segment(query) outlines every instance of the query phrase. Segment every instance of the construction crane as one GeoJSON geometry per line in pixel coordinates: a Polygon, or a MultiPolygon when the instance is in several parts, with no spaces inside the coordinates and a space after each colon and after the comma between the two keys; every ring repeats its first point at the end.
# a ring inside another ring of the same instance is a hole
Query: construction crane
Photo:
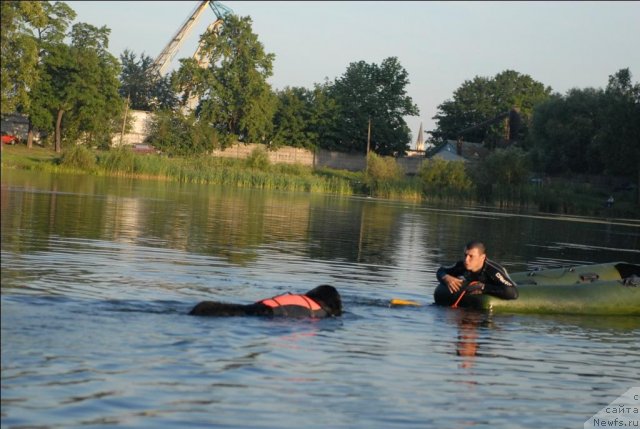
{"type": "MultiPolygon", "coordinates": [[[[156,58],[151,68],[151,71],[160,75],[164,75],[167,68],[177,53],[181,45],[188,36],[199,19],[208,6],[212,9],[217,18],[216,21],[209,25],[208,30],[217,30],[220,25],[222,25],[224,17],[233,11],[216,1],[202,0],[196,7],[180,28],[156,58]]],[[[201,45],[199,45],[194,57],[201,66],[206,65],[200,54],[201,49],[201,45]]]]}
{"type": "Polygon", "coordinates": [[[505,142],[513,142],[517,137],[521,120],[519,109],[520,108],[514,107],[506,112],[504,112],[492,118],[458,132],[458,141],[461,141],[464,135],[477,130],[506,120],[503,133],[505,142]]]}

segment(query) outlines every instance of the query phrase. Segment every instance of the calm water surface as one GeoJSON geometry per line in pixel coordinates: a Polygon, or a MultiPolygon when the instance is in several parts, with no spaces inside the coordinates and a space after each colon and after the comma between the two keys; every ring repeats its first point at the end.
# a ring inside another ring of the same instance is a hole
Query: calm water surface
{"type": "Polygon", "coordinates": [[[358,198],[267,192],[161,182],[3,171],[1,201],[2,264],[1,297],[1,424],[3,428],[129,427],[134,428],[467,428],[581,428],[587,419],[632,387],[640,385],[640,318],[521,315],[492,315],[432,306],[435,270],[460,258],[462,245],[471,238],[485,239],[492,256],[512,271],[582,263],[621,261],[640,263],[640,220],[599,219],[499,212],[478,207],[444,208],[358,198]],[[343,296],[346,315],[332,320],[286,320],[255,318],[198,318],[185,315],[194,304],[203,299],[247,303],[289,291],[303,292],[323,283],[335,284],[343,296]],[[394,297],[414,299],[426,304],[418,308],[389,308],[387,302],[394,297]]]}

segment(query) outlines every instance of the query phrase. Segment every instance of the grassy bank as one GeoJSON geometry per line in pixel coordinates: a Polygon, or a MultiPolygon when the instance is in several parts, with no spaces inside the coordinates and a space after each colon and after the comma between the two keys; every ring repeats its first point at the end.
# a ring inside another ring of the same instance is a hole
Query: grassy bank
{"type": "Polygon", "coordinates": [[[327,169],[314,169],[308,166],[284,164],[271,164],[264,153],[256,153],[246,159],[242,160],[204,156],[191,158],[169,158],[165,156],[152,154],[140,155],[127,150],[91,151],[85,149],[68,151],[60,155],[49,149],[38,147],[27,149],[24,145],[4,146],[2,153],[2,169],[10,168],[61,173],[75,173],[175,181],[274,190],[324,193],[338,195],[364,195],[395,200],[436,203],[480,203],[511,210],[524,209],[551,213],[574,214],[609,217],[640,218],[640,208],[635,201],[633,192],[622,192],[615,195],[616,201],[613,208],[607,208],[604,203],[609,194],[605,190],[595,188],[588,184],[578,184],[560,181],[542,186],[526,185],[479,190],[475,188],[463,193],[440,186],[427,186],[419,176],[388,180],[373,180],[362,172],[327,169]]]}
{"type": "Polygon", "coordinates": [[[299,165],[273,165],[262,159],[239,160],[213,157],[173,158],[151,154],[140,155],[127,150],[95,151],[68,151],[60,155],[49,149],[38,147],[28,149],[22,145],[3,147],[2,158],[2,169],[10,168],[57,173],[78,173],[102,176],[115,176],[196,183],[221,185],[274,190],[327,193],[339,195],[352,195],[358,193],[362,182],[362,173],[346,174],[342,172],[329,170],[315,171],[311,168],[299,165]]]}

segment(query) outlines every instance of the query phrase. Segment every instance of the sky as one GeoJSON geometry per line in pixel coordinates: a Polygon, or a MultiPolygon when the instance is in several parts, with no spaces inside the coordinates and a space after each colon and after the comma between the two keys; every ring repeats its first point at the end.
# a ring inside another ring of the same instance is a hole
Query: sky
{"type": "MultiPolygon", "coordinates": [[[[315,84],[340,78],[351,63],[360,61],[380,65],[387,57],[396,57],[408,73],[407,94],[419,108],[420,116],[404,117],[412,133],[411,148],[415,147],[415,141],[421,122],[425,131],[435,130],[438,105],[452,99],[456,88],[478,76],[490,78],[508,69],[526,75],[562,94],[573,88],[606,88],[609,76],[624,68],[630,68],[634,82],[640,81],[640,1],[608,2],[587,1],[545,2],[367,1],[220,1],[237,15],[251,17],[253,30],[267,53],[275,54],[273,74],[268,81],[276,91],[290,85],[312,89],[315,84]]],[[[125,49],[154,58],[158,55],[201,1],[67,1],[77,14],[75,22],[84,22],[99,27],[106,26],[111,30],[109,51],[118,58],[125,49]]],[[[216,18],[212,10],[208,8],[185,40],[175,59],[192,56],[197,47],[199,37],[216,18]]]]}

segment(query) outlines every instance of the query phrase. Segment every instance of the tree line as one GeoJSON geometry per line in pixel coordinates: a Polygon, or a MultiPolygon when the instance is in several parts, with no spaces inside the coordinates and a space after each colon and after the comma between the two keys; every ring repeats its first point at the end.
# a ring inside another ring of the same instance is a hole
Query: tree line
{"type": "Polygon", "coordinates": [[[406,92],[408,74],[395,57],[386,58],[381,64],[356,62],[349,65],[344,75],[331,82],[316,85],[313,89],[290,87],[274,91],[266,80],[272,75],[274,54],[268,53],[252,30],[250,17],[227,16],[221,30],[202,34],[202,52],[209,65],[202,68],[194,58],[181,59],[179,68],[166,77],[154,74],[150,57],[126,51],[117,59],[108,52],[109,29],[84,23],[71,24],[77,14],[66,3],[2,1],[2,114],[17,112],[29,117],[31,129],[54,136],[56,150],[78,142],[105,148],[110,145],[110,136],[120,131],[126,108],[157,111],[150,142],[169,155],[193,155],[235,142],[262,143],[268,146],[324,147],[347,152],[365,152],[369,143],[371,150],[383,155],[402,154],[409,146],[411,135],[403,116],[419,114],[418,109],[406,92]],[[192,110],[185,110],[188,103],[195,99],[197,103],[192,110]],[[367,136],[368,123],[373,123],[371,135],[367,136]]]}
{"type": "MultiPolygon", "coordinates": [[[[120,132],[126,108],[156,111],[149,142],[169,155],[195,155],[236,142],[261,143],[272,149],[283,145],[360,153],[373,152],[381,156],[405,154],[412,138],[404,117],[419,115],[419,110],[406,91],[410,78],[396,57],[385,58],[380,64],[352,61],[340,77],[315,84],[312,88],[290,87],[275,91],[267,81],[272,75],[275,55],[267,52],[252,28],[251,18],[228,15],[222,27],[201,36],[202,53],[207,59],[205,68],[192,58],[181,59],[178,69],[165,77],[153,73],[152,58],[125,50],[118,59],[108,52],[110,29],[82,23],[71,24],[77,14],[64,2],[38,2],[2,1],[2,114],[18,112],[29,117],[31,129],[51,135],[56,150],[76,142],[108,149],[113,134],[120,132]]],[[[484,143],[492,149],[511,151],[493,158],[518,159],[517,165],[552,175],[581,173],[614,175],[640,179],[640,84],[634,83],[629,68],[612,73],[604,89],[574,88],[563,95],[526,75],[509,69],[491,77],[476,77],[462,83],[450,99],[438,105],[435,130],[430,131],[430,143],[435,145],[451,138],[484,143]]],[[[526,176],[515,172],[507,174],[507,181],[526,176]]]]}
{"type": "Polygon", "coordinates": [[[437,128],[431,132],[435,141],[463,137],[466,141],[483,142],[490,147],[499,147],[504,144],[520,150],[527,155],[527,160],[531,169],[554,176],[580,174],[621,176],[640,180],[640,83],[633,83],[631,71],[626,67],[609,76],[605,89],[585,88],[574,88],[562,95],[527,76],[511,70],[504,71],[492,78],[478,77],[464,83],[455,92],[452,99],[439,104],[436,116],[437,128]],[[514,109],[518,112],[515,124],[507,122],[507,118],[484,127],[472,126],[514,109]],[[460,132],[465,129],[472,130],[460,137],[460,132]],[[506,131],[511,131],[508,137],[506,131]]]}
{"type": "MultiPolygon", "coordinates": [[[[27,144],[30,148],[35,135],[45,135],[54,145],[57,153],[64,147],[82,143],[90,146],[106,148],[110,146],[111,136],[122,127],[126,101],[122,96],[122,77],[127,75],[119,60],[108,52],[110,30],[104,26],[100,28],[84,23],[71,24],[76,17],[75,11],[65,2],[2,1],[1,6],[1,80],[2,114],[19,113],[26,116],[29,121],[27,144]]],[[[164,88],[154,88],[158,91],[164,88]]]]}

